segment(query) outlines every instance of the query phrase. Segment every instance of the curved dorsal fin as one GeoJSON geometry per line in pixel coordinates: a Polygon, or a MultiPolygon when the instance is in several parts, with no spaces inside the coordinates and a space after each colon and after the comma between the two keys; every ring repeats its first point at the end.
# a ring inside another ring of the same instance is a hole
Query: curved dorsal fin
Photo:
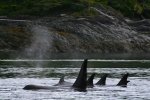
{"type": "Polygon", "coordinates": [[[59,84],[62,84],[64,81],[64,76],[62,76],[59,81],[59,84]]]}
{"type": "Polygon", "coordinates": [[[78,91],[82,91],[80,92],[84,91],[82,92],[86,91],[87,83],[87,64],[88,60],[86,59],[85,59],[82,65],[79,73],[77,78],[72,87],[76,90],[78,91]]]}
{"type": "Polygon", "coordinates": [[[126,87],[128,82],[131,82],[127,80],[127,79],[129,75],[129,73],[127,73],[124,75],[123,76],[117,85],[118,86],[122,86],[126,87]]]}
{"type": "Polygon", "coordinates": [[[94,72],[89,78],[87,81],[87,86],[89,87],[93,87],[94,85],[93,86],[93,81],[95,74],[94,72]]]}
{"type": "Polygon", "coordinates": [[[109,74],[104,74],[101,78],[96,84],[97,85],[105,85],[106,83],[106,79],[108,75],[109,74]]]}

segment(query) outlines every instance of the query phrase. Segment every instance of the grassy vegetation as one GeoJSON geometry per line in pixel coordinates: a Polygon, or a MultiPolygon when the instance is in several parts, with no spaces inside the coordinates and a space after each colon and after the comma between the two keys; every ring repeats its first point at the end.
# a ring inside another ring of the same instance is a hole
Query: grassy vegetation
{"type": "Polygon", "coordinates": [[[150,0],[114,0],[108,3],[108,5],[112,7],[117,10],[118,10],[124,15],[132,18],[133,17],[146,17],[150,18],[150,16],[148,13],[147,15],[145,14],[146,12],[144,11],[149,10],[149,14],[150,12],[150,0]]]}
{"type": "Polygon", "coordinates": [[[56,15],[62,13],[64,13],[76,15],[87,15],[85,14],[92,16],[90,15],[97,14],[89,9],[92,6],[98,5],[100,4],[106,6],[110,6],[119,11],[125,16],[130,17],[139,17],[143,16],[149,18],[150,18],[150,13],[149,15],[150,7],[150,0],[0,0],[0,16],[39,16],[45,16],[56,15]],[[86,14],[85,12],[86,10],[86,14]]]}

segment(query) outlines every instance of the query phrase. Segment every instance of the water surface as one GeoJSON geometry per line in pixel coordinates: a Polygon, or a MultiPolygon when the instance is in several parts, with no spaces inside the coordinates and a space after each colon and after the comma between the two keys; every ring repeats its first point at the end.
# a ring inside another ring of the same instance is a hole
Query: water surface
{"type": "Polygon", "coordinates": [[[57,83],[58,83],[59,79],[62,75],[65,75],[65,80],[69,82],[74,82],[80,69],[81,64],[83,60],[74,61],[69,61],[16,61],[1,61],[0,64],[0,99],[3,100],[71,100],[125,100],[148,100],[150,97],[150,69],[149,64],[150,62],[147,60],[143,61],[139,60],[128,60],[130,61],[124,60],[120,60],[114,61],[116,60],[111,60],[105,61],[101,60],[93,61],[91,59],[88,65],[88,76],[92,74],[92,73],[96,73],[97,74],[94,80],[95,84],[104,73],[108,73],[109,75],[106,82],[106,86],[96,86],[92,89],[88,88],[86,92],[78,92],[73,90],[69,88],[56,88],[49,90],[28,91],[22,89],[25,85],[30,84],[35,84],[40,85],[51,86],[57,83]],[[116,85],[120,79],[123,74],[128,73],[126,72],[130,73],[130,74],[129,78],[130,82],[126,88],[116,86],[116,85]],[[142,64],[140,65],[145,67],[139,67],[141,66],[136,67],[137,63],[142,64]],[[107,65],[107,67],[103,67],[102,65],[107,65]],[[116,67],[114,67],[110,66],[112,65],[116,67]]]}

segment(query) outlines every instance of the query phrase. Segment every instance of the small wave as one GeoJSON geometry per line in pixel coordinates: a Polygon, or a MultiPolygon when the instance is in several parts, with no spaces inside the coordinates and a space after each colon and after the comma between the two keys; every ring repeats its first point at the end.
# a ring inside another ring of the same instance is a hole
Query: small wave
{"type": "MultiPolygon", "coordinates": [[[[2,59],[4,60],[0,60],[0,61],[7,62],[62,62],[64,61],[71,62],[69,61],[73,62],[82,61],[85,59],[2,59]]],[[[87,61],[94,62],[150,62],[150,60],[115,60],[117,59],[112,60],[98,59],[90,59],[87,61]]]]}

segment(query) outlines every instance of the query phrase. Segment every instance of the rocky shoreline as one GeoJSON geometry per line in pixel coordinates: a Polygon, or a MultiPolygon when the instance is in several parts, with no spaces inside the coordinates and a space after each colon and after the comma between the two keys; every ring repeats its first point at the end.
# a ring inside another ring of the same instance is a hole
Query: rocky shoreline
{"type": "Polygon", "coordinates": [[[51,35],[49,42],[52,45],[48,48],[48,52],[59,53],[75,52],[88,53],[146,53],[150,52],[150,34],[149,36],[150,30],[150,20],[146,19],[138,21],[127,20],[126,21],[124,17],[119,15],[112,11],[100,8],[93,8],[100,14],[97,16],[84,17],[80,17],[66,16],[68,15],[53,17],[41,18],[37,20],[22,20],[0,19],[0,50],[2,51],[6,49],[12,51],[22,52],[22,50],[30,45],[34,40],[30,38],[35,35],[34,34],[31,30],[33,29],[30,29],[34,27],[41,26],[46,27],[49,32],[51,35]]]}

